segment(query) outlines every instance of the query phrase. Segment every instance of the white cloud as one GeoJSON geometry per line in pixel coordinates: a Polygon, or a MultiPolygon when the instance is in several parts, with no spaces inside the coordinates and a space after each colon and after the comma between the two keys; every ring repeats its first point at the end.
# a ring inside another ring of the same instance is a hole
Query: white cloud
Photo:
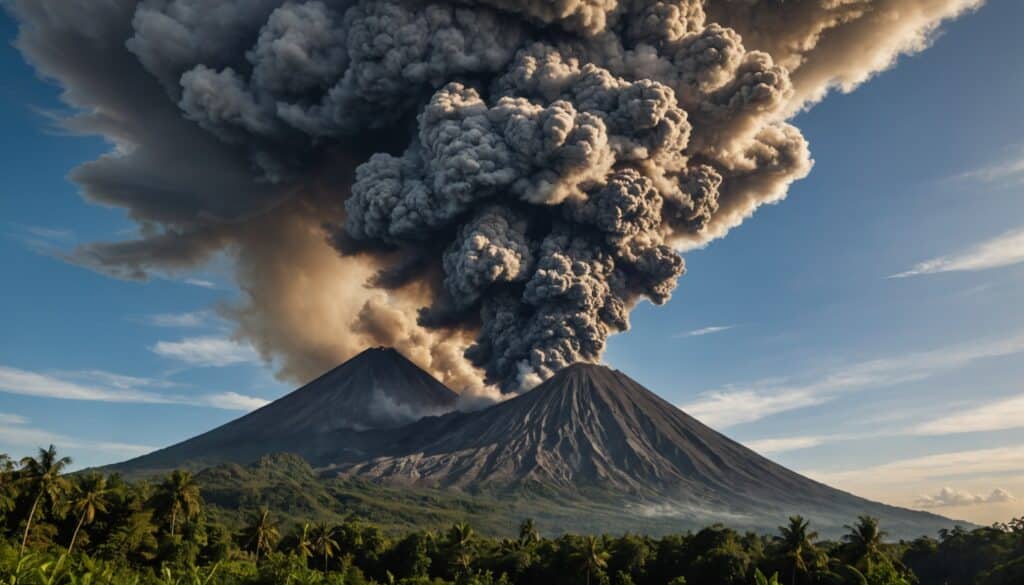
{"type": "Polygon", "coordinates": [[[255,410],[269,404],[269,401],[256,397],[248,396],[232,392],[224,392],[226,393],[213,394],[202,397],[202,403],[206,405],[221,409],[230,410],[250,411],[255,410]]]}
{"type": "Polygon", "coordinates": [[[1024,148],[1014,156],[1002,161],[1002,162],[963,173],[954,178],[964,180],[975,180],[990,183],[1000,181],[1011,180],[1019,178],[1024,174],[1024,148]]]}
{"type": "Polygon", "coordinates": [[[1024,467],[1024,446],[1012,446],[996,448],[950,452],[898,460],[883,464],[854,469],[845,469],[841,471],[805,471],[806,474],[822,482],[831,484],[856,483],[869,480],[874,484],[894,485],[899,486],[916,482],[947,479],[953,477],[971,477],[975,479],[982,477],[1003,476],[1009,473],[1019,473],[1024,467]]]}
{"type": "Polygon", "coordinates": [[[27,426],[29,421],[22,417],[14,415],[0,415],[0,422],[4,423],[0,428],[0,444],[32,448],[42,447],[52,444],[61,450],[72,449],[81,449],[106,453],[131,456],[138,455],[153,451],[153,447],[141,445],[102,441],[86,440],[69,437],[65,435],[27,426]]]}
{"type": "Polygon", "coordinates": [[[711,326],[685,332],[674,335],[674,337],[696,337],[726,331],[735,328],[735,325],[724,325],[722,326],[711,326]]]}
{"type": "Polygon", "coordinates": [[[821,404],[831,399],[825,395],[816,393],[812,388],[801,388],[765,390],[727,390],[703,393],[697,401],[688,404],[680,405],[681,409],[704,423],[717,428],[722,428],[755,421],[782,412],[821,404]]]}
{"type": "Polygon", "coordinates": [[[68,230],[38,226],[30,226],[16,225],[12,231],[8,232],[9,236],[21,243],[33,252],[44,255],[57,254],[60,247],[74,240],[74,233],[68,230]]]}
{"type": "Polygon", "coordinates": [[[153,352],[160,356],[180,361],[190,365],[220,367],[237,364],[257,361],[258,357],[254,350],[248,345],[244,345],[226,338],[208,337],[200,337],[186,338],[179,341],[160,341],[151,348],[153,352]]]}
{"type": "Polygon", "coordinates": [[[12,425],[27,424],[28,420],[23,417],[16,415],[4,413],[0,413],[0,424],[7,425],[12,425]]]}
{"type": "Polygon", "coordinates": [[[939,257],[922,262],[907,271],[891,275],[889,278],[903,278],[927,274],[961,271],[977,271],[1008,266],[1024,262],[1024,230],[1016,230],[1004,234],[998,237],[980,243],[960,253],[939,257]]]}
{"type": "Polygon", "coordinates": [[[177,386],[177,384],[168,380],[129,376],[97,370],[82,370],[78,371],[59,372],[59,376],[76,380],[81,380],[124,390],[133,390],[143,388],[168,388],[177,386]]]}
{"type": "Polygon", "coordinates": [[[945,435],[1024,428],[1024,395],[1021,395],[966,409],[951,415],[935,418],[903,429],[861,433],[841,433],[826,435],[810,435],[766,438],[744,441],[745,445],[760,453],[767,454],[778,453],[814,447],[839,441],[870,439],[884,437],[945,435]]]}
{"type": "Polygon", "coordinates": [[[939,435],[1000,430],[1019,428],[1024,428],[1024,395],[1017,396],[982,405],[947,416],[919,424],[911,430],[911,434],[928,435],[939,435]]]}
{"type": "Polygon", "coordinates": [[[720,428],[755,421],[775,414],[828,402],[845,392],[890,386],[925,379],[940,373],[957,369],[981,359],[1024,353],[1024,334],[1013,337],[970,344],[965,344],[858,363],[824,372],[801,383],[782,384],[778,383],[756,385],[746,388],[732,386],[704,393],[691,403],[680,405],[682,409],[706,424],[720,428]]]}
{"type": "Polygon", "coordinates": [[[24,231],[36,237],[48,240],[70,240],[74,239],[74,233],[70,230],[37,226],[25,226],[24,231]]]}
{"type": "Polygon", "coordinates": [[[210,281],[196,278],[186,278],[183,282],[190,285],[203,288],[207,288],[212,289],[218,287],[215,283],[210,281]]]}
{"type": "MultiPolygon", "coordinates": [[[[170,404],[204,406],[228,410],[250,411],[266,404],[265,400],[232,392],[191,396],[136,389],[140,386],[165,387],[177,387],[171,382],[126,376],[97,371],[59,373],[51,375],[38,373],[0,365],[0,392],[43,398],[121,403],[170,404]],[[97,381],[89,384],[66,379],[68,377],[85,377],[97,381]]],[[[5,415],[0,414],[0,423],[4,422],[5,415]]]]}
{"type": "Polygon", "coordinates": [[[169,402],[158,394],[131,389],[111,388],[83,384],[51,376],[0,365],[0,390],[9,393],[29,396],[75,400],[114,402],[163,403],[169,402]]]}
{"type": "Polygon", "coordinates": [[[770,454],[809,448],[818,446],[837,439],[830,436],[794,436],[790,437],[785,437],[762,439],[747,441],[743,442],[747,447],[761,454],[770,454]]]}
{"type": "Polygon", "coordinates": [[[157,314],[146,317],[145,321],[150,324],[159,327],[167,327],[182,328],[199,327],[205,324],[209,318],[209,314],[205,311],[192,312],[172,314],[157,314]]]}
{"type": "Polygon", "coordinates": [[[962,491],[949,487],[943,487],[939,492],[933,495],[923,495],[915,501],[915,506],[922,508],[954,507],[1015,502],[1016,498],[1007,490],[997,487],[989,495],[973,494],[967,491],[962,491]]]}

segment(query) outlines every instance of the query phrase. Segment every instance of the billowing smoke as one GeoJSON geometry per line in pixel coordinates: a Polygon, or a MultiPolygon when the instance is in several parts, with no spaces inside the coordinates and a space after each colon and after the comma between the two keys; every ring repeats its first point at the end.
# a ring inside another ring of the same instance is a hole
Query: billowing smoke
{"type": "Polygon", "coordinates": [[[245,301],[224,311],[238,322],[237,335],[251,342],[289,378],[305,380],[371,344],[393,345],[458,389],[526,388],[570,363],[599,360],[609,335],[628,328],[630,310],[641,300],[666,303],[685,267],[679,253],[723,236],[764,204],[777,202],[811,167],[808,144],[788,119],[837,87],[847,92],[906,53],[924,48],[940,22],[979,5],[982,0],[228,0],[16,0],[12,6],[22,25],[18,46],[39,71],[60,83],[76,113],[65,121],[69,129],[106,136],[116,147],[110,154],[77,168],[72,176],[91,200],[124,208],[141,226],[135,241],[92,244],[74,252],[75,261],[124,278],[188,270],[223,252],[234,259],[245,301]]]}

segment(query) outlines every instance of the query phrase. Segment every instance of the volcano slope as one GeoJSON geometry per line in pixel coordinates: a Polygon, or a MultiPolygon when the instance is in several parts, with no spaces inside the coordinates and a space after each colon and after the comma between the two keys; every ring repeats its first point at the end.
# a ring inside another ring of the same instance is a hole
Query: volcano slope
{"type": "Polygon", "coordinates": [[[566,368],[534,390],[483,411],[428,418],[400,430],[390,452],[366,461],[335,466],[331,471],[342,478],[359,478],[381,484],[499,494],[556,493],[604,501],[619,498],[633,515],[646,519],[663,518],[691,526],[721,521],[731,525],[770,530],[789,514],[801,514],[826,531],[837,530],[861,513],[880,517],[892,535],[930,534],[953,523],[946,518],[869,501],[818,483],[772,462],[695,420],[619,371],[596,365],[577,364],[566,368]]]}
{"type": "Polygon", "coordinates": [[[109,468],[133,476],[150,475],[171,469],[217,467],[202,474],[217,502],[230,507],[242,502],[282,507],[297,494],[316,504],[317,515],[353,513],[394,526],[438,526],[455,518],[467,518],[498,533],[512,533],[522,517],[534,517],[547,532],[633,531],[660,534],[722,522],[733,527],[772,532],[791,513],[806,516],[823,535],[837,535],[861,513],[879,517],[892,537],[913,537],[951,527],[956,523],[940,516],[880,504],[828,487],[776,464],[697,421],[620,372],[602,366],[578,364],[565,369],[531,391],[480,411],[430,415],[453,409],[456,395],[393,350],[376,349],[367,351],[274,403],[196,438],[109,468]],[[309,474],[274,472],[274,462],[289,460],[265,456],[285,452],[300,455],[309,465],[309,474]],[[428,416],[402,426],[403,417],[428,416]]]}
{"type": "Polygon", "coordinates": [[[310,461],[320,460],[328,452],[334,459],[361,458],[373,453],[375,444],[381,440],[375,432],[361,432],[399,427],[428,415],[436,415],[454,410],[457,395],[392,348],[370,348],[291,393],[251,413],[208,432],[180,443],[107,468],[131,475],[145,475],[176,468],[198,469],[221,463],[250,463],[265,455],[286,452],[298,454],[310,461]]]}

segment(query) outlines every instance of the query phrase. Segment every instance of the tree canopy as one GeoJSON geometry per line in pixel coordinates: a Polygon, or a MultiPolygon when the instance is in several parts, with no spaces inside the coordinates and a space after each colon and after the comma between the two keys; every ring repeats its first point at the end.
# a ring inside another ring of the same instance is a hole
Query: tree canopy
{"type": "MultiPolygon", "coordinates": [[[[809,520],[793,515],[773,536],[741,532],[719,525],[658,538],[636,534],[608,535],[542,534],[533,520],[526,519],[506,537],[491,536],[465,521],[452,522],[445,530],[388,531],[359,517],[357,500],[339,519],[310,516],[300,520],[265,505],[229,510],[208,501],[203,483],[186,471],[174,471],[156,482],[128,482],[118,476],[93,473],[64,475],[70,461],[51,447],[18,461],[0,454],[0,583],[25,585],[134,584],[254,585],[293,584],[502,585],[552,583],[571,585],[927,585],[1018,585],[1024,581],[1024,518],[975,530],[956,528],[911,541],[889,542],[879,520],[864,515],[856,519],[840,541],[822,541],[809,520]]],[[[216,501],[224,497],[214,490],[208,494],[216,501]]]]}

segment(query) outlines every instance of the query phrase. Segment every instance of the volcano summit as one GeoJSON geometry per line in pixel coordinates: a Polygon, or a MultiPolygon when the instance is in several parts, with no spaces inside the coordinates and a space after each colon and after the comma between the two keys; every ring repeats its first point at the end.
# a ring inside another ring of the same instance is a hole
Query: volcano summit
{"type": "Polygon", "coordinates": [[[355,438],[364,437],[359,431],[399,427],[431,414],[436,415],[454,410],[457,395],[395,350],[388,348],[371,348],[274,402],[218,428],[183,442],[116,466],[125,470],[151,470],[181,467],[199,468],[209,464],[228,462],[250,462],[263,455],[278,452],[295,452],[311,460],[345,456],[346,450],[354,448],[355,438]]]}

